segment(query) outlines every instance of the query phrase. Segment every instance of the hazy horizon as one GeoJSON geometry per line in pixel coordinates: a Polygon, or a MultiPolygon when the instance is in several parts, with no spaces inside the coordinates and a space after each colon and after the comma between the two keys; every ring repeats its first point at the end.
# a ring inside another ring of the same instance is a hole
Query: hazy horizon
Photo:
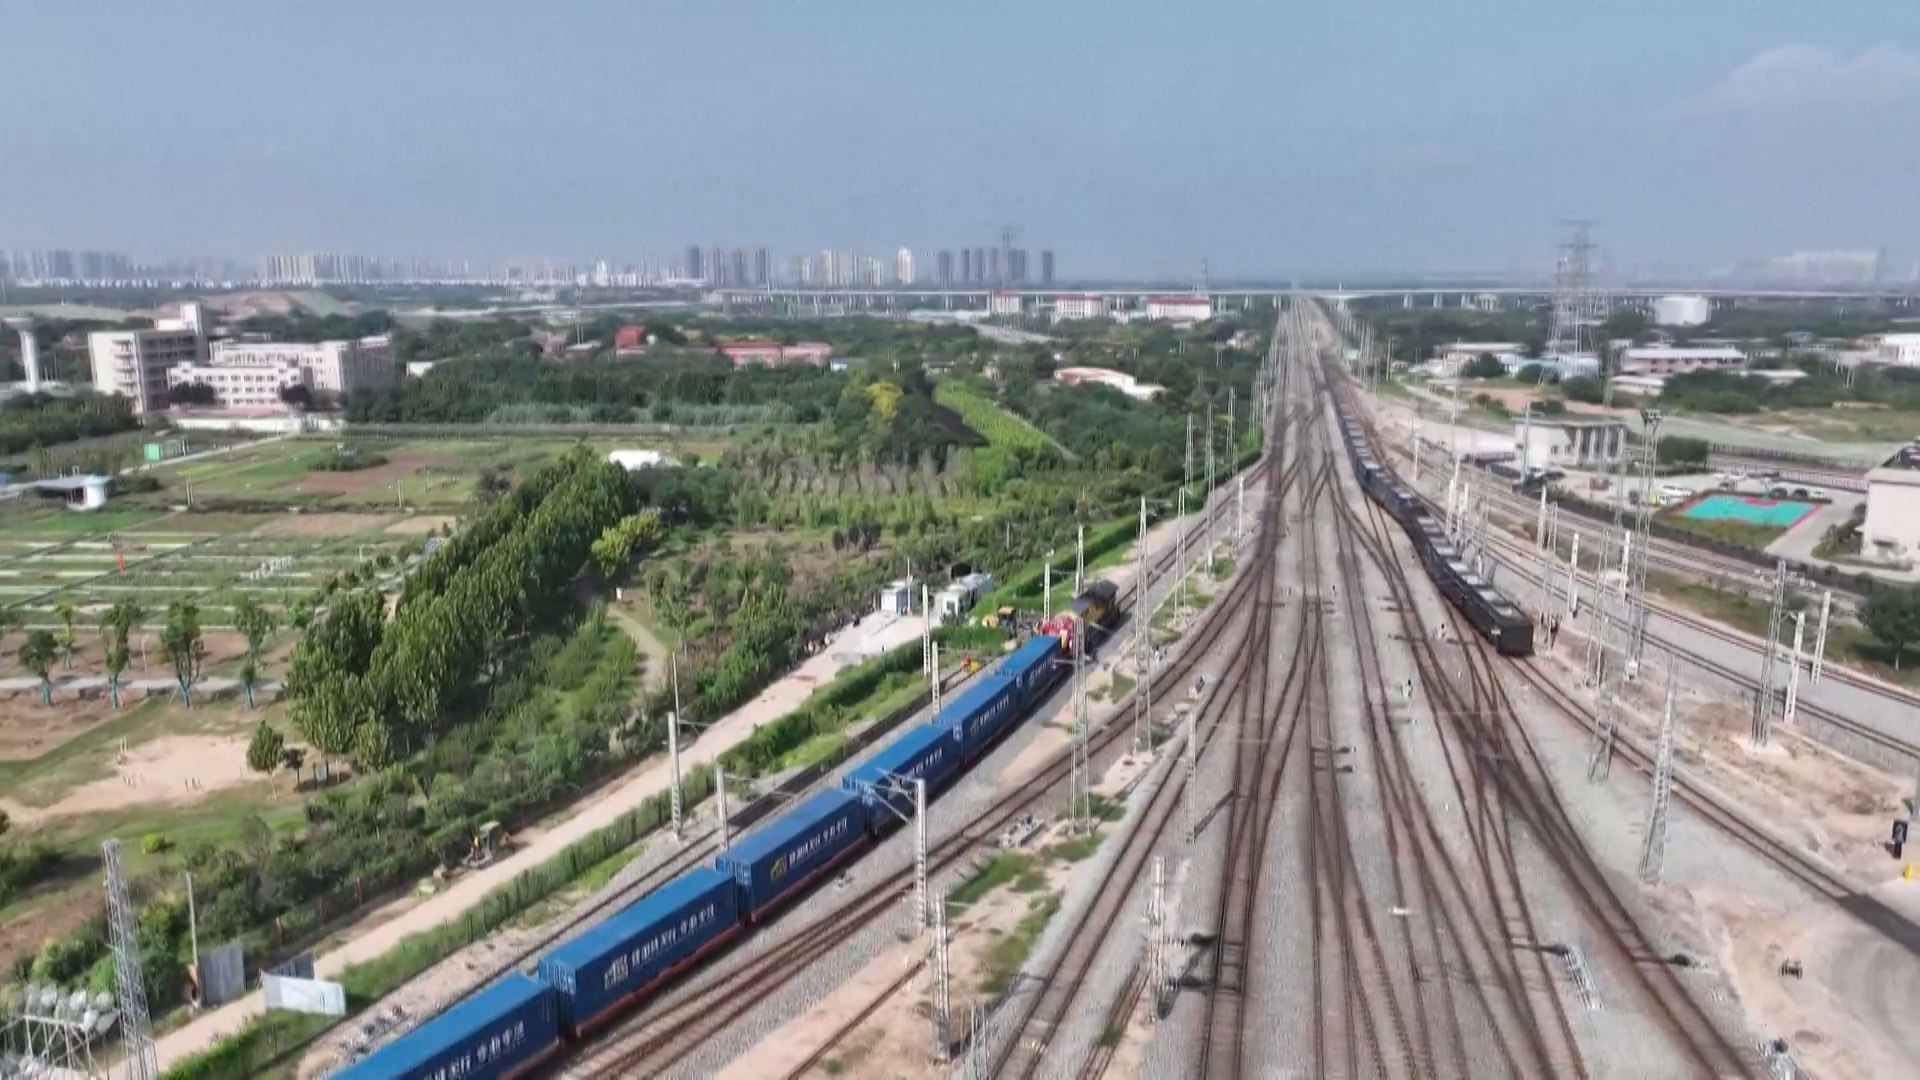
{"type": "Polygon", "coordinates": [[[0,200],[0,248],[97,247],[156,257],[346,251],[389,257],[670,259],[688,243],[768,247],[780,255],[850,246],[874,253],[990,245],[1003,222],[1023,226],[1025,246],[1057,250],[1063,277],[1192,278],[1204,256],[1217,279],[1461,272],[1544,274],[1569,217],[1594,218],[1606,268],[1680,274],[1797,249],[1888,247],[1900,277],[1916,249],[1909,182],[1920,173],[1920,149],[1897,135],[1920,119],[1920,5],[1871,0],[1833,10],[1772,0],[1617,1],[1601,10],[1553,11],[1518,0],[1482,0],[1470,13],[1400,0],[1361,0],[1324,11],[1229,1],[1188,9],[1118,0],[928,8],[880,3],[508,6],[497,2],[328,5],[321,20],[222,0],[178,5],[0,2],[11,42],[0,135],[10,197],[0,200]]]}

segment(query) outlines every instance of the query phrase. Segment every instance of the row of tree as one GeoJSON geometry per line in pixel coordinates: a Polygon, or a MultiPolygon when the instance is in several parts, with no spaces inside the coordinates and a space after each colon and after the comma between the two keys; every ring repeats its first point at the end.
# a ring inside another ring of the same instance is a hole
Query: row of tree
{"type": "Polygon", "coordinates": [[[435,587],[411,594],[389,623],[383,619],[383,600],[370,588],[350,593],[321,617],[296,650],[288,681],[295,727],[316,749],[331,756],[348,756],[373,769],[397,760],[448,718],[450,705],[490,670],[503,645],[514,636],[551,623],[574,605],[568,587],[607,528],[636,510],[635,497],[624,472],[581,447],[556,467],[563,474],[546,495],[483,550],[450,546],[429,560],[465,558],[464,566],[442,576],[435,587]]]}

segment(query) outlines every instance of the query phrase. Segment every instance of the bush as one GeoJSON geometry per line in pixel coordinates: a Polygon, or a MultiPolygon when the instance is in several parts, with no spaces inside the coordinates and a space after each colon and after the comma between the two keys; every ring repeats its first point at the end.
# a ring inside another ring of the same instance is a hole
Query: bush
{"type": "Polygon", "coordinates": [[[1605,401],[1605,384],[1600,378],[1589,376],[1577,376],[1562,381],[1562,391],[1568,399],[1578,402],[1599,405],[1605,401]]]}
{"type": "Polygon", "coordinates": [[[1692,464],[1705,465],[1708,461],[1710,445],[1706,440],[1695,438],[1674,436],[1660,439],[1657,446],[1656,456],[1658,464],[1667,465],[1692,464]]]}
{"type": "Polygon", "coordinates": [[[175,845],[163,835],[158,833],[150,833],[142,837],[141,844],[142,851],[147,854],[161,854],[169,850],[175,845]]]}
{"type": "Polygon", "coordinates": [[[352,472],[377,467],[388,463],[388,458],[378,453],[365,451],[343,444],[335,447],[331,453],[309,465],[310,471],[321,472],[352,472]]]}

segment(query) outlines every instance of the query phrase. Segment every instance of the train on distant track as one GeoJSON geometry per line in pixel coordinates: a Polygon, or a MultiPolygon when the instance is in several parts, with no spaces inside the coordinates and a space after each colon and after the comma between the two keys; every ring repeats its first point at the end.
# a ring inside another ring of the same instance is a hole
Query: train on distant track
{"type": "Polygon", "coordinates": [[[909,820],[914,813],[913,782],[921,779],[932,799],[996,744],[1065,674],[1072,651],[1118,620],[1118,589],[1109,582],[1095,582],[989,673],[975,677],[962,693],[927,722],[909,729],[844,778],[839,788],[818,792],[736,842],[710,864],[692,869],[542,956],[533,975],[515,970],[361,1060],[333,1074],[335,1080],[504,1080],[529,1075],[572,1042],[617,1019],[754,925],[767,921],[811,886],[909,820]]]}
{"type": "Polygon", "coordinates": [[[1533,620],[1472,569],[1416,493],[1400,484],[1396,476],[1376,460],[1362,424],[1354,417],[1338,391],[1333,400],[1347,455],[1364,492],[1401,525],[1419,554],[1424,569],[1442,594],[1474,630],[1504,655],[1525,657],[1533,654],[1533,620]]]}

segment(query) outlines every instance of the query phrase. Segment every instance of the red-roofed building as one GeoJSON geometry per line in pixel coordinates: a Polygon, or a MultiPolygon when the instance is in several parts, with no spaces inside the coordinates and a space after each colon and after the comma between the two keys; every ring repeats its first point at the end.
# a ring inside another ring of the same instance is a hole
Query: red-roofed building
{"type": "Polygon", "coordinates": [[[644,326],[636,324],[629,324],[620,328],[615,335],[615,347],[618,352],[631,352],[644,351],[647,345],[647,332],[644,326]]]}

